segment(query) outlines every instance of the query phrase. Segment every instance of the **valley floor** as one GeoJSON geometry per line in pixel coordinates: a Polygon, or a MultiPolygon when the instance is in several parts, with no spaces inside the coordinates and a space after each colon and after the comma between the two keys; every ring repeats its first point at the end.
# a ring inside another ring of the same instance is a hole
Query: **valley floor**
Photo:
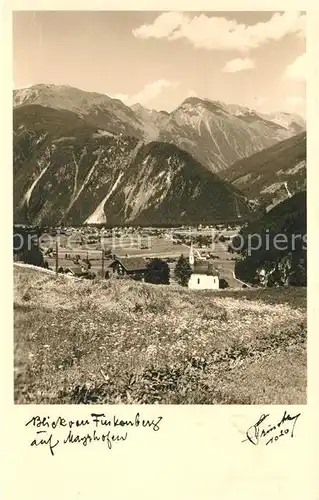
{"type": "Polygon", "coordinates": [[[72,279],[62,275],[56,278],[50,273],[14,265],[14,356],[15,402],[19,404],[143,403],[176,404],[306,404],[306,288],[249,289],[210,291],[191,291],[171,286],[156,286],[124,280],[108,281],[93,284],[72,279]]]}

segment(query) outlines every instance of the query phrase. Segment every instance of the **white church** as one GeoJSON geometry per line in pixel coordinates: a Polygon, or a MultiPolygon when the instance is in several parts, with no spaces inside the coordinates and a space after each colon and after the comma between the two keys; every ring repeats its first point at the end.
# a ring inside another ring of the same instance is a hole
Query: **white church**
{"type": "Polygon", "coordinates": [[[192,269],[192,273],[189,280],[188,285],[188,289],[198,289],[202,290],[209,289],[219,289],[219,273],[212,262],[208,260],[200,259],[195,259],[192,243],[191,245],[189,255],[189,263],[192,269]]]}

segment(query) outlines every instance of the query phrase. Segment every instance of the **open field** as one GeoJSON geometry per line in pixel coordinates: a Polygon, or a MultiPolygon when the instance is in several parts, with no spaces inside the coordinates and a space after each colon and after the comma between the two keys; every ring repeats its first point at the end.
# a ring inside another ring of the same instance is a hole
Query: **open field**
{"type": "MultiPolygon", "coordinates": [[[[189,251],[189,247],[185,244],[179,244],[170,239],[153,236],[146,238],[113,238],[105,239],[105,248],[113,251],[116,256],[121,257],[134,257],[153,258],[157,257],[162,258],[173,258],[177,260],[181,254],[188,255],[189,251]]],[[[99,244],[88,244],[84,246],[73,244],[67,246],[67,240],[64,236],[60,236],[59,257],[59,266],[66,267],[73,267],[73,259],[78,254],[82,258],[89,257],[93,272],[98,273],[102,268],[101,252],[99,244]],[[71,259],[65,259],[65,254],[70,255],[71,259]]],[[[241,288],[242,285],[234,279],[233,274],[235,265],[235,261],[231,259],[235,256],[226,251],[226,247],[220,242],[217,242],[212,251],[210,248],[202,249],[194,245],[195,252],[204,250],[211,251],[216,257],[215,264],[220,273],[220,277],[226,279],[230,287],[241,288]]],[[[51,269],[55,269],[55,257],[45,257],[51,269]]],[[[171,276],[173,278],[174,265],[170,266],[172,271],[171,276]]],[[[236,233],[229,231],[229,234],[236,233]]]]}
{"type": "MultiPolygon", "coordinates": [[[[160,238],[155,236],[141,237],[134,236],[128,237],[124,237],[119,238],[113,237],[103,239],[104,248],[111,250],[115,253],[123,256],[128,253],[131,256],[139,255],[141,253],[146,255],[161,254],[174,254],[179,255],[187,249],[187,247],[181,244],[174,244],[172,240],[167,238],[160,238]]],[[[77,240],[68,239],[63,236],[59,236],[59,248],[62,253],[69,253],[76,252],[80,254],[88,251],[95,255],[101,252],[101,243],[90,244],[84,240],[81,246],[77,240]]],[[[50,246],[55,249],[56,237],[51,237],[49,246],[46,241],[42,242],[44,247],[50,246]]]]}
{"type": "MultiPolygon", "coordinates": [[[[119,257],[133,257],[137,256],[144,257],[174,257],[178,258],[182,253],[187,254],[189,250],[186,245],[178,244],[174,244],[172,240],[152,236],[147,239],[127,238],[109,238],[104,240],[104,248],[111,251],[119,257]]],[[[60,237],[59,255],[62,259],[66,253],[72,256],[79,255],[84,258],[88,253],[89,259],[93,260],[92,264],[98,260],[101,266],[101,244],[88,244],[81,246],[77,244],[67,245],[65,241],[60,237]]],[[[55,240],[53,237],[53,248],[55,251],[55,240]]],[[[55,260],[50,258],[50,265],[55,260]]]]}
{"type": "MultiPolygon", "coordinates": [[[[182,253],[188,253],[190,247],[178,241],[179,235],[184,237],[207,236],[212,236],[218,234],[212,231],[195,231],[197,230],[185,231],[180,230],[177,232],[167,232],[167,234],[160,236],[148,235],[147,233],[117,236],[111,235],[102,237],[103,247],[107,250],[111,250],[119,256],[148,256],[152,257],[157,256],[178,256],[182,253]]],[[[73,253],[84,254],[88,251],[92,256],[97,255],[101,252],[101,244],[100,237],[95,237],[97,243],[90,243],[90,235],[82,235],[78,233],[73,233],[68,236],[62,235],[58,235],[59,249],[60,253],[73,253]]],[[[194,243],[194,248],[203,251],[214,252],[220,259],[231,257],[226,250],[227,243],[216,242],[213,246],[201,249],[194,243]]],[[[56,237],[52,236],[48,237],[43,235],[41,241],[44,248],[51,247],[54,251],[55,247],[56,237]]],[[[227,237],[232,237],[238,233],[234,230],[227,230],[217,233],[227,237]]]]}
{"type": "Polygon", "coordinates": [[[75,404],[86,403],[249,404],[306,404],[306,290],[301,288],[251,289],[226,291],[191,291],[172,286],[156,286],[125,280],[111,280],[94,284],[61,276],[56,278],[48,272],[14,265],[15,359],[15,403],[75,404]]]}

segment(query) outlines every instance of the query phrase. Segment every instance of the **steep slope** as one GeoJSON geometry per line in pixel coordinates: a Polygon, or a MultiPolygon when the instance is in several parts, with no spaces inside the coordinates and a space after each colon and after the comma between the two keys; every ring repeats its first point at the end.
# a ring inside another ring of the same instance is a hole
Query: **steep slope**
{"type": "MultiPolygon", "coordinates": [[[[307,264],[306,237],[307,233],[306,224],[307,217],[306,212],[306,190],[295,194],[292,198],[285,200],[253,222],[241,231],[243,242],[241,249],[242,259],[236,263],[236,275],[241,279],[269,286],[290,284],[305,286],[307,281],[307,264]]],[[[237,242],[233,241],[234,246],[237,247],[237,242]]]]}
{"type": "Polygon", "coordinates": [[[87,123],[115,134],[131,135],[133,136],[142,137],[144,133],[144,127],[130,107],[124,105],[120,100],[111,98],[104,94],[92,92],[88,92],[66,85],[50,85],[40,84],[24,89],[13,90],[13,101],[14,107],[24,106],[34,104],[48,107],[54,109],[58,109],[70,111],[82,117],[87,123]]]}
{"type": "Polygon", "coordinates": [[[197,223],[201,221],[206,222],[226,218],[235,219],[239,216],[247,216],[249,212],[247,204],[242,194],[216,175],[210,172],[190,155],[172,144],[157,142],[152,142],[141,148],[138,152],[136,158],[131,167],[131,171],[135,182],[134,188],[130,191],[131,209],[130,216],[140,224],[145,224],[151,219],[158,224],[165,221],[169,223],[197,223]],[[136,209],[139,214],[136,220],[136,209]],[[143,212],[139,212],[143,206],[143,212]]]}
{"type": "Polygon", "coordinates": [[[200,162],[213,172],[220,172],[239,159],[246,157],[294,134],[294,130],[280,124],[275,123],[252,110],[236,105],[227,105],[219,101],[213,101],[191,97],[186,100],[170,114],[166,113],[147,110],[140,105],[132,107],[143,122],[148,124],[158,131],[158,140],[172,143],[190,153],[200,162]]]}
{"type": "Polygon", "coordinates": [[[169,122],[170,116],[169,112],[163,111],[157,111],[153,109],[148,109],[137,103],[131,107],[134,112],[138,118],[143,124],[144,130],[144,137],[146,141],[151,141],[159,139],[160,134],[161,130],[165,130],[169,122]]]}
{"type": "Polygon", "coordinates": [[[295,136],[279,143],[271,147],[235,163],[230,167],[220,174],[226,180],[242,191],[248,199],[253,201],[263,208],[270,208],[289,196],[285,187],[285,182],[288,189],[291,194],[306,189],[306,133],[303,132],[295,136]]]}
{"type": "Polygon", "coordinates": [[[15,107],[37,104],[57,109],[63,109],[74,112],[84,119],[88,124],[115,134],[134,136],[147,142],[156,140],[171,143],[188,152],[208,169],[214,172],[220,172],[239,159],[246,157],[275,143],[291,136],[300,131],[300,123],[296,124],[294,118],[287,116],[274,119],[238,105],[227,105],[219,101],[214,101],[192,97],[187,99],[172,112],[149,110],[138,104],[131,107],[126,106],[120,101],[95,92],[87,92],[68,86],[46,85],[41,84],[25,89],[15,90],[13,98],[15,107]]]}
{"type": "Polygon", "coordinates": [[[219,219],[231,219],[247,215],[249,210],[241,193],[208,170],[187,153],[173,145],[155,142],[145,145],[135,137],[111,135],[97,129],[72,112],[34,105],[19,107],[14,110],[14,217],[16,222],[28,222],[34,224],[56,224],[60,222],[78,224],[86,222],[105,223],[112,225],[128,223],[133,224],[170,224],[207,222],[219,219]]]}

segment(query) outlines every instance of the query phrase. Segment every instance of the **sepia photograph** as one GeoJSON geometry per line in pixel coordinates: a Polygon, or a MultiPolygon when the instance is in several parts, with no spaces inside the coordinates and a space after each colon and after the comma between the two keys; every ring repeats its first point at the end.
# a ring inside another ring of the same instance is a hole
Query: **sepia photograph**
{"type": "Polygon", "coordinates": [[[83,404],[174,405],[305,405],[307,401],[307,303],[306,12],[287,11],[184,11],[14,11],[12,24],[13,78],[13,170],[14,404],[77,405],[83,404]]]}

